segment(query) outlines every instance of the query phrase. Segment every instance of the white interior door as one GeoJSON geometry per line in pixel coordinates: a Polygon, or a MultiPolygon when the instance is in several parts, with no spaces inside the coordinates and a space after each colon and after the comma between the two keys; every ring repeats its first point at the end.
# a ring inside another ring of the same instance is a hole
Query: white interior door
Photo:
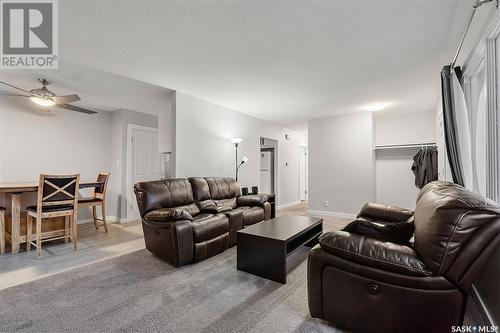
{"type": "MultiPolygon", "coordinates": [[[[160,154],[158,152],[158,132],[152,130],[132,129],[131,140],[131,175],[132,185],[128,191],[131,191],[130,198],[134,198],[133,189],[133,184],[146,181],[159,180],[161,179],[161,161],[160,154]]],[[[139,217],[138,209],[135,200],[131,200],[129,207],[129,216],[133,218],[139,217]]]]}
{"type": "Polygon", "coordinates": [[[300,163],[299,167],[300,173],[300,200],[303,201],[307,201],[308,199],[308,169],[307,171],[308,166],[307,147],[302,146],[301,148],[300,155],[300,163]]]}

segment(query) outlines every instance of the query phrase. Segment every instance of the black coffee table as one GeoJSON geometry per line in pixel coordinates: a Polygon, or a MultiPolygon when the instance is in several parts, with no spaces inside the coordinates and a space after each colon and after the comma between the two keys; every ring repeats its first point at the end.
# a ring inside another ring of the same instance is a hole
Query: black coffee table
{"type": "Polygon", "coordinates": [[[250,226],[237,232],[237,269],[281,283],[285,284],[287,277],[287,256],[299,248],[304,245],[310,246],[314,246],[322,232],[322,219],[303,216],[285,215],[266,221],[261,222],[250,226]]]}

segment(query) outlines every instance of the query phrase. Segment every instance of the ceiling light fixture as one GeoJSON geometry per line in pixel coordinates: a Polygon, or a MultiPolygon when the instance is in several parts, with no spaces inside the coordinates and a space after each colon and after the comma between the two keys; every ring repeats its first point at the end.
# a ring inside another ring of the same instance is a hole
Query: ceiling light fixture
{"type": "Polygon", "coordinates": [[[31,101],[39,105],[47,107],[50,106],[54,106],[55,104],[55,102],[50,98],[46,98],[34,96],[33,96],[29,98],[31,101]]]}
{"type": "Polygon", "coordinates": [[[380,111],[386,109],[389,104],[390,103],[386,103],[380,102],[382,103],[372,103],[365,106],[364,108],[366,111],[373,112],[380,111]]]}

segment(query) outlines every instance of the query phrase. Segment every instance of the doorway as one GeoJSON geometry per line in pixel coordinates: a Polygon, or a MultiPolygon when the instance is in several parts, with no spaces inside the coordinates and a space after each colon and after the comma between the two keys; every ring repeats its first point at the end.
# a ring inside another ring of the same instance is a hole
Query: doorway
{"type": "Polygon", "coordinates": [[[138,182],[150,181],[155,180],[160,180],[162,176],[161,167],[161,155],[158,151],[158,129],[130,124],[128,125],[127,158],[127,219],[136,218],[140,217],[133,190],[133,185],[138,182]]]}
{"type": "Polygon", "coordinates": [[[308,148],[304,146],[300,146],[300,160],[299,164],[300,180],[300,200],[303,201],[307,201],[308,199],[308,148]]]}
{"type": "Polygon", "coordinates": [[[274,194],[274,148],[261,148],[261,157],[260,161],[261,165],[260,172],[260,178],[261,192],[265,193],[274,194]]]}
{"type": "Polygon", "coordinates": [[[278,143],[277,140],[261,137],[260,140],[260,192],[265,193],[273,194],[277,194],[277,147],[278,143]]]}

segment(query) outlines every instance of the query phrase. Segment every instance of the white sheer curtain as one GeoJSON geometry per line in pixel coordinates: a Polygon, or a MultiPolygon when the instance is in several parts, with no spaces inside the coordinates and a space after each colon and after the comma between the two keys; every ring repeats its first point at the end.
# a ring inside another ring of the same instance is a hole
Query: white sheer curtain
{"type": "Polygon", "coordinates": [[[472,152],[471,148],[472,144],[471,137],[471,130],[469,122],[469,116],[463,90],[461,85],[455,73],[452,73],[452,80],[453,102],[456,123],[456,127],[458,135],[457,139],[458,143],[459,156],[462,167],[464,187],[470,190],[474,190],[474,182],[472,158],[472,152]]]}
{"type": "Polygon", "coordinates": [[[487,195],[486,190],[486,152],[487,154],[486,121],[487,102],[486,93],[486,85],[484,82],[479,95],[477,108],[475,118],[476,123],[475,126],[475,165],[476,169],[477,191],[481,194],[485,196],[487,195]]]}

